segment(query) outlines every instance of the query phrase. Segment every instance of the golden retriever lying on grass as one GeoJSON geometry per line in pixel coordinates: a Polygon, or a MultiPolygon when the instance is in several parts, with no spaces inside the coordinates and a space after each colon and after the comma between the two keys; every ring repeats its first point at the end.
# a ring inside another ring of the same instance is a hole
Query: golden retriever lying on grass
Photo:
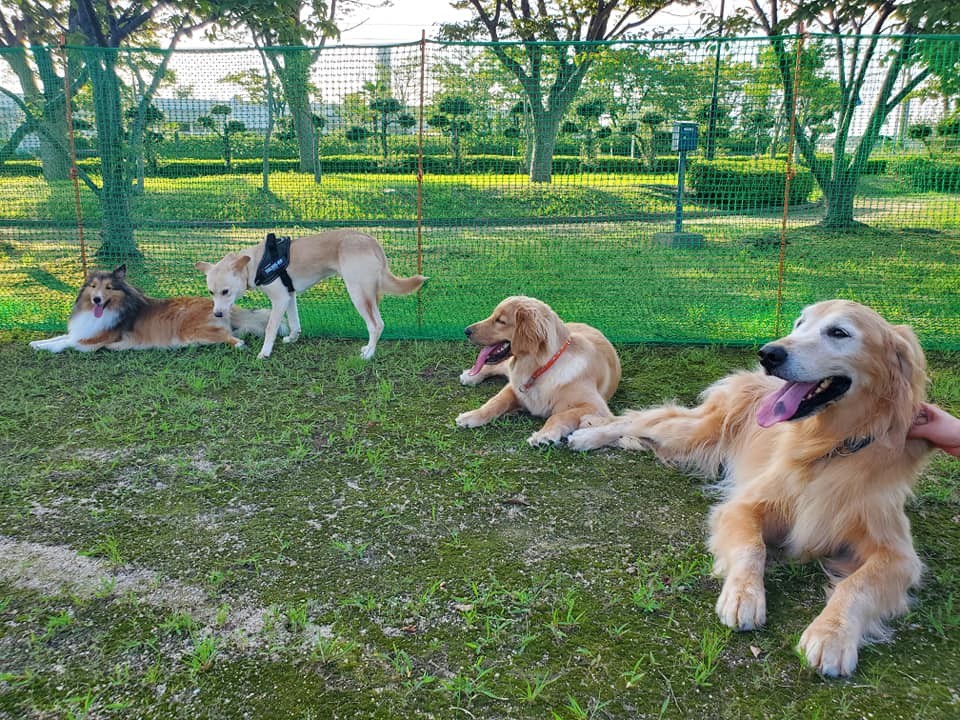
{"type": "Polygon", "coordinates": [[[805,308],[790,334],[759,349],[762,370],[735,373],[708,387],[698,407],[686,408],[671,404],[614,418],[584,419],[585,427],[568,437],[572,449],[589,449],[606,445],[653,450],[660,459],[714,478],[721,474],[722,502],[711,511],[709,522],[715,573],[725,580],[715,609],[723,623],[737,630],[751,630],[766,623],[764,572],[767,545],[778,546],[799,560],[824,557],[833,585],[825,608],[803,633],[798,647],[813,668],[828,676],[847,676],[856,668],[859,645],[884,636],[883,621],[908,610],[908,589],[918,583],[923,566],[914,550],[904,504],[931,446],[926,440],[906,438],[912,422],[926,396],[925,357],[910,327],[890,325],[872,310],[853,302],[834,299],[805,308]]]}
{"type": "Polygon", "coordinates": [[[506,375],[510,381],[505,387],[478,409],[460,414],[456,419],[457,426],[469,428],[479,427],[502,415],[522,408],[535,416],[548,418],[543,427],[528,438],[530,446],[558,443],[577,427],[584,415],[612,416],[606,403],[616,390],[621,376],[621,367],[616,351],[600,331],[582,323],[564,323],[548,305],[536,299],[523,296],[512,296],[501,302],[490,317],[467,327],[464,331],[472,343],[483,346],[474,366],[460,374],[461,383],[472,386],[493,375],[506,375]]]}

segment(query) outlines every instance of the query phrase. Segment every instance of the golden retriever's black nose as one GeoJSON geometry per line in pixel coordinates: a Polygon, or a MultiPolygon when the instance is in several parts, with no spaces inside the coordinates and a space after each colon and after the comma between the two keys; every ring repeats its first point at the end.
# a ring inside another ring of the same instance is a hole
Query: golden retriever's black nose
{"type": "Polygon", "coordinates": [[[761,348],[758,352],[759,359],[761,364],[767,372],[771,372],[782,365],[787,360],[787,351],[781,346],[773,344],[767,344],[761,348]]]}
{"type": "Polygon", "coordinates": [[[464,328],[464,332],[467,337],[470,337],[473,333],[473,329],[470,327],[464,328]]]}

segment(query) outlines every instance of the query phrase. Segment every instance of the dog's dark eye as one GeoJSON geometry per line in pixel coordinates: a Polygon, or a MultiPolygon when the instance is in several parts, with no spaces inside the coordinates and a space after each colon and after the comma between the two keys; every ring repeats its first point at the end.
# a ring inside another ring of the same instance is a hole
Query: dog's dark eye
{"type": "Polygon", "coordinates": [[[826,333],[829,337],[841,339],[850,337],[850,335],[847,331],[840,327],[835,326],[827,329],[826,333]]]}
{"type": "Polygon", "coordinates": [[[208,291],[211,296],[215,294],[214,293],[212,290],[210,290],[208,291]]]}

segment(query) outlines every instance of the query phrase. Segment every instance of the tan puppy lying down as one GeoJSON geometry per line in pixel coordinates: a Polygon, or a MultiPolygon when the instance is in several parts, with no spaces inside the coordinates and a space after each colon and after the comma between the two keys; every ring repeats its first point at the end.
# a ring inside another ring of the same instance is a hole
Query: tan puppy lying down
{"type": "Polygon", "coordinates": [[[379,309],[379,302],[383,294],[402,295],[417,291],[426,278],[420,275],[405,278],[397,277],[390,272],[385,254],[377,239],[355,230],[340,229],[294,239],[291,244],[287,271],[296,292],[292,294],[279,278],[261,286],[255,284],[257,269],[265,250],[265,242],[227,255],[217,263],[197,262],[195,267],[205,273],[208,287],[214,301],[214,314],[218,317],[227,315],[234,302],[250,288],[260,287],[271,300],[271,313],[267,324],[264,343],[258,357],[270,357],[284,313],[286,313],[290,332],[283,342],[293,342],[298,339],[301,329],[295,294],[306,290],[328,277],[340,274],[351,300],[366,324],[369,339],[360,352],[364,359],[372,359],[384,325],[379,309]]]}
{"type": "Polygon", "coordinates": [[[931,448],[930,443],[906,435],[926,396],[925,357],[910,327],[890,325],[873,310],[853,302],[834,299],[805,308],[788,336],[763,346],[759,353],[762,370],[736,372],[705,389],[700,406],[689,408],[670,404],[614,418],[585,418],[585,427],[568,437],[572,449],[589,449],[605,445],[654,451],[660,460],[719,480],[724,500],[710,512],[710,547],[715,560],[714,572],[725,581],[715,608],[723,623],[737,630],[750,630],[766,624],[764,573],[767,546],[774,546],[801,560],[824,558],[833,585],[825,607],[802,634],[798,647],[811,665],[825,676],[851,675],[857,664],[859,645],[884,636],[883,622],[908,610],[908,589],[918,583],[923,567],[914,549],[904,504],[931,448]]]}
{"type": "Polygon", "coordinates": [[[611,415],[606,403],[615,391],[621,376],[620,361],[612,345],[598,330],[582,323],[564,323],[548,305],[534,298],[514,295],[501,302],[490,317],[467,327],[464,331],[472,343],[483,347],[474,366],[461,374],[461,382],[469,386],[493,375],[506,375],[509,383],[480,408],[460,414],[456,419],[457,426],[468,428],[479,427],[502,415],[522,408],[533,415],[548,419],[543,427],[528,438],[530,446],[558,443],[579,426],[581,417],[588,414],[611,415]]]}

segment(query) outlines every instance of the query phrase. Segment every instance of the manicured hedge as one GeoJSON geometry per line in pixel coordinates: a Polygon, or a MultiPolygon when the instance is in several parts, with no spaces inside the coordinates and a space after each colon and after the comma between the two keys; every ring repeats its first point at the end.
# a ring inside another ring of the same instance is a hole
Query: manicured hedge
{"type": "Polygon", "coordinates": [[[954,156],[934,158],[920,157],[913,157],[890,161],[888,165],[890,173],[901,178],[913,189],[923,192],[929,191],[940,192],[960,192],[960,157],[954,156]]]}
{"type": "MultiPolygon", "coordinates": [[[[689,183],[698,199],[722,205],[731,209],[747,209],[757,207],[783,205],[787,163],[775,160],[763,160],[745,161],[721,160],[709,161],[695,158],[689,169],[689,183]]],[[[790,204],[805,202],[814,187],[814,179],[807,167],[795,166],[795,174],[790,184],[790,204]]]]}

